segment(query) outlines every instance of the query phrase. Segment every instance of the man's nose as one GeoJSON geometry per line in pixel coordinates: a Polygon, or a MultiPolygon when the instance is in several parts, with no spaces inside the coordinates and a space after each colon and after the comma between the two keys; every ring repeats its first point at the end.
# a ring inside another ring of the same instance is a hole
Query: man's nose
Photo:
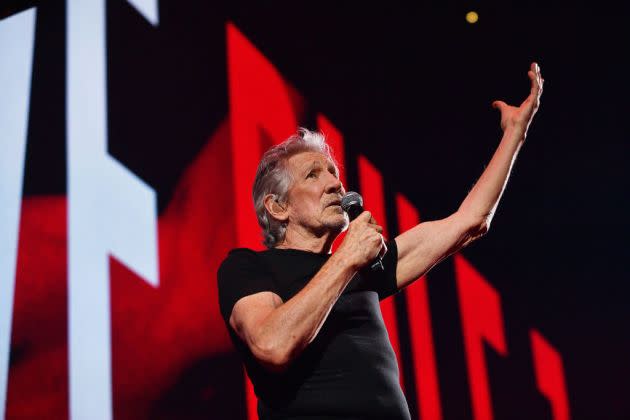
{"type": "Polygon", "coordinates": [[[326,191],[330,193],[335,193],[342,192],[343,190],[343,185],[340,179],[333,175],[330,175],[331,178],[327,185],[326,191]]]}

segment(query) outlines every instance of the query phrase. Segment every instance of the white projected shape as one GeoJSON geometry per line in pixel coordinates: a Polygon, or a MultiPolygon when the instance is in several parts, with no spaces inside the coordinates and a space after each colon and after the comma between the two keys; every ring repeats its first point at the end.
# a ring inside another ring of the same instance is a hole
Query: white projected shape
{"type": "Polygon", "coordinates": [[[158,11],[158,5],[157,0],[127,0],[139,13],[143,15],[146,20],[150,22],[153,26],[157,26],[159,22],[158,11]]]}
{"type": "Polygon", "coordinates": [[[0,419],[5,418],[7,384],[16,268],[19,225],[23,179],[25,150],[27,137],[34,36],[35,9],[31,8],[0,22],[0,419]]]}
{"type": "Polygon", "coordinates": [[[147,185],[107,153],[107,116],[105,0],[67,0],[67,115],[68,213],[68,275],[70,415],[72,419],[112,419],[111,318],[109,271],[109,254],[113,255],[153,286],[158,286],[157,215],[155,191],[147,185]]]}

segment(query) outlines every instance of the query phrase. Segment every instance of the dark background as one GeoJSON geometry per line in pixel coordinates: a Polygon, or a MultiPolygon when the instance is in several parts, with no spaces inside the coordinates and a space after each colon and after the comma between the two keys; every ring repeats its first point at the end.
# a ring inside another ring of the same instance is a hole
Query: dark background
{"type": "MultiPolygon", "coordinates": [[[[423,220],[442,218],[454,211],[483,170],[501,137],[498,112],[490,107],[495,98],[518,105],[529,93],[528,66],[533,61],[539,62],[546,85],[542,101],[488,235],[462,252],[501,294],[509,356],[505,359],[486,351],[495,418],[551,418],[546,401],[536,394],[528,338],[529,328],[537,328],[563,356],[572,419],[621,419],[630,417],[630,338],[628,334],[628,219],[628,77],[628,10],[598,1],[589,5],[513,7],[504,2],[427,2],[413,6],[392,4],[272,2],[216,4],[188,1],[160,1],[160,26],[153,28],[126,2],[110,0],[108,4],[109,152],[158,191],[160,211],[169,203],[175,183],[228,113],[224,24],[231,20],[305,98],[308,117],[301,123],[313,129],[317,111],[326,115],[345,136],[350,189],[357,186],[355,158],[361,152],[383,172],[390,203],[396,191],[402,192],[419,208],[423,220]],[[478,11],[480,20],[472,26],[463,19],[468,10],[478,11]]],[[[36,40],[24,195],[65,194],[65,4],[57,1],[4,4],[0,11],[4,17],[33,4],[38,7],[36,40]]],[[[452,263],[450,258],[428,274],[444,419],[470,418],[470,404],[452,263]]],[[[396,225],[393,204],[388,204],[390,233],[396,225]]]]}

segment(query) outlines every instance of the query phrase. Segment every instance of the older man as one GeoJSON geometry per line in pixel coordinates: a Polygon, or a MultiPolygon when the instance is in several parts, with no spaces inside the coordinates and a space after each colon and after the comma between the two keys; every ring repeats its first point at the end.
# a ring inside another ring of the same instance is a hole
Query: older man
{"type": "Polygon", "coordinates": [[[366,210],[351,223],[339,204],[345,191],[339,179],[337,166],[322,136],[305,130],[266,152],[259,165],[253,189],[254,203],[267,250],[258,252],[247,249],[233,249],[218,270],[220,308],[234,344],[241,354],[259,399],[258,410],[261,419],[292,418],[368,418],[409,419],[409,410],[399,384],[397,363],[379,309],[379,301],[401,290],[445,258],[487,232],[517,154],[525,138],[530,123],[538,108],[543,82],[538,65],[533,63],[528,74],[531,81],[531,95],[517,108],[498,101],[492,105],[500,110],[503,137],[488,166],[456,212],[445,219],[421,223],[386,244],[388,250],[383,259],[384,270],[372,270],[368,267],[385,245],[381,228],[366,210]],[[333,240],[347,228],[348,232],[335,253],[330,253],[333,240]]]}

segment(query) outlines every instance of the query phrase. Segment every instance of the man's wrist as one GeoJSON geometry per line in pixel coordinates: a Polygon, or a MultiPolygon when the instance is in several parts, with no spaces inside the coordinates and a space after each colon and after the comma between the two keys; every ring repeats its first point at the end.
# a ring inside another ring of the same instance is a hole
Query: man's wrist
{"type": "Polygon", "coordinates": [[[504,136],[518,142],[524,141],[527,133],[528,124],[516,123],[507,127],[504,131],[504,136]]]}
{"type": "Polygon", "coordinates": [[[359,269],[358,265],[354,261],[348,254],[342,250],[344,249],[339,249],[334,253],[333,253],[329,261],[337,267],[348,271],[350,274],[354,274],[359,269]]]}

